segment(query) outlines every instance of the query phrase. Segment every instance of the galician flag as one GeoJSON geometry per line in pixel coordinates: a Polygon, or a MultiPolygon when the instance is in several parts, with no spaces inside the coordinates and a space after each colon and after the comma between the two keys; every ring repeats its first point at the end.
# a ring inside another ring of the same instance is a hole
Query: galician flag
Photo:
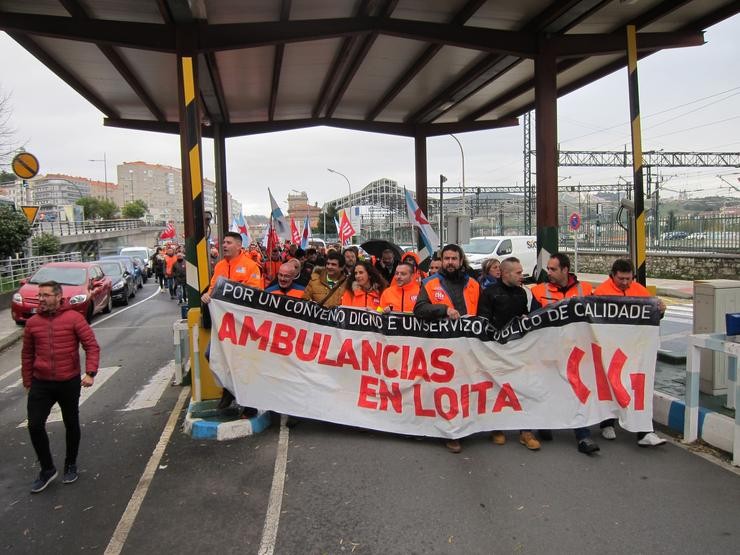
{"type": "Polygon", "coordinates": [[[293,217],[290,218],[291,241],[294,244],[298,245],[301,241],[301,237],[295,221],[293,217]]]}
{"type": "Polygon", "coordinates": [[[290,229],[281,210],[273,196],[269,188],[268,190],[271,206],[271,216],[275,230],[279,237],[283,239],[291,240],[291,234],[290,229]]]}
{"type": "Polygon", "coordinates": [[[411,224],[418,228],[421,237],[429,256],[431,256],[439,245],[439,239],[431,225],[409,191],[405,189],[405,194],[408,214],[411,224]]]}
{"type": "Polygon", "coordinates": [[[311,233],[309,217],[307,215],[304,220],[304,224],[301,236],[300,247],[305,251],[309,246],[309,240],[311,237],[311,233]]]}
{"type": "Polygon", "coordinates": [[[244,246],[249,245],[252,241],[248,226],[243,214],[239,214],[234,216],[232,223],[231,230],[240,233],[242,237],[242,241],[244,246]]]}

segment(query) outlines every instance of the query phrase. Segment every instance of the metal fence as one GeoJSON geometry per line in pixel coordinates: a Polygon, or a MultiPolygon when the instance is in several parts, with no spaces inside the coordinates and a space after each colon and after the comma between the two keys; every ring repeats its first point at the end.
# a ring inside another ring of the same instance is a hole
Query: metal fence
{"type": "Polygon", "coordinates": [[[109,231],[116,231],[146,227],[148,224],[141,220],[137,219],[118,219],[116,220],[87,220],[75,222],[62,221],[48,222],[39,222],[35,224],[33,230],[34,234],[48,233],[59,236],[78,235],[97,233],[109,231]]]}
{"type": "Polygon", "coordinates": [[[73,252],[71,253],[62,253],[54,255],[38,256],[23,258],[8,258],[0,261],[0,292],[5,292],[13,290],[20,286],[20,281],[32,275],[39,267],[49,262],[76,261],[82,261],[81,252],[73,252]]]}

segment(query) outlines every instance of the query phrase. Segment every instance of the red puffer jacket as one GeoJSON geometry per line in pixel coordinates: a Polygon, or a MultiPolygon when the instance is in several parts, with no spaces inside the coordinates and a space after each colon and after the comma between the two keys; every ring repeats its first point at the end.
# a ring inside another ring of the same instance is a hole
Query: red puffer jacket
{"type": "Polygon", "coordinates": [[[81,374],[79,344],[81,342],[86,353],[86,372],[94,375],[98,369],[100,349],[93,332],[83,316],[75,310],[61,308],[53,314],[41,313],[36,314],[27,321],[23,337],[22,360],[22,375],[24,388],[30,387],[32,378],[53,381],[67,381],[81,374]]]}

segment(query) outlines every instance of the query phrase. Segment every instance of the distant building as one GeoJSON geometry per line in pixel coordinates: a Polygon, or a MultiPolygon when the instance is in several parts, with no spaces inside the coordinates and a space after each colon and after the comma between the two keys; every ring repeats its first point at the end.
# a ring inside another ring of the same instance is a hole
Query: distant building
{"type": "Polygon", "coordinates": [[[294,219],[300,228],[304,219],[309,216],[310,226],[314,228],[318,226],[319,215],[322,210],[316,203],[312,206],[308,204],[308,196],[305,191],[297,192],[288,194],[288,215],[294,219]]]}

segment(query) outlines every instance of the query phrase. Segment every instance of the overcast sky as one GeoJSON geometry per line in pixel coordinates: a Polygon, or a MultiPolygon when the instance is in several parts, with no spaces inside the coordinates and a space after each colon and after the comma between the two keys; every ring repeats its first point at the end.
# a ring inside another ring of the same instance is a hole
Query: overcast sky
{"type": "MultiPolygon", "coordinates": [[[[175,136],[102,127],[103,115],[5,34],[0,32],[0,89],[10,97],[12,123],[18,142],[40,159],[41,173],[63,173],[103,180],[103,163],[87,161],[107,157],[109,181],[115,182],[116,164],[137,160],[180,167],[179,139],[175,136]]],[[[346,174],[355,192],[372,180],[388,177],[413,190],[414,186],[414,156],[412,139],[333,129],[318,128],[229,139],[227,143],[228,188],[243,205],[245,214],[268,214],[268,185],[284,208],[290,190],[307,191],[310,203],[321,203],[346,193],[347,183],[339,176],[326,172],[329,167],[346,174]]],[[[707,30],[705,46],[659,52],[638,64],[644,150],[689,151],[740,151],[740,15],[707,30]]],[[[626,69],[561,98],[558,104],[559,140],[562,150],[622,150],[630,144],[626,69]]],[[[522,184],[522,128],[458,134],[465,152],[467,187],[522,184]]],[[[739,186],[740,169],[666,168],[663,195],[670,196],[681,190],[692,191],[692,197],[714,194],[739,195],[718,178],[718,174],[739,186]]],[[[461,150],[450,136],[428,138],[428,172],[430,184],[437,183],[440,172],[448,177],[450,185],[461,182],[461,150]]],[[[560,179],[575,184],[617,183],[619,175],[631,180],[629,169],[565,168],[560,168],[560,179]]],[[[203,139],[204,176],[214,178],[212,141],[203,139]]]]}

